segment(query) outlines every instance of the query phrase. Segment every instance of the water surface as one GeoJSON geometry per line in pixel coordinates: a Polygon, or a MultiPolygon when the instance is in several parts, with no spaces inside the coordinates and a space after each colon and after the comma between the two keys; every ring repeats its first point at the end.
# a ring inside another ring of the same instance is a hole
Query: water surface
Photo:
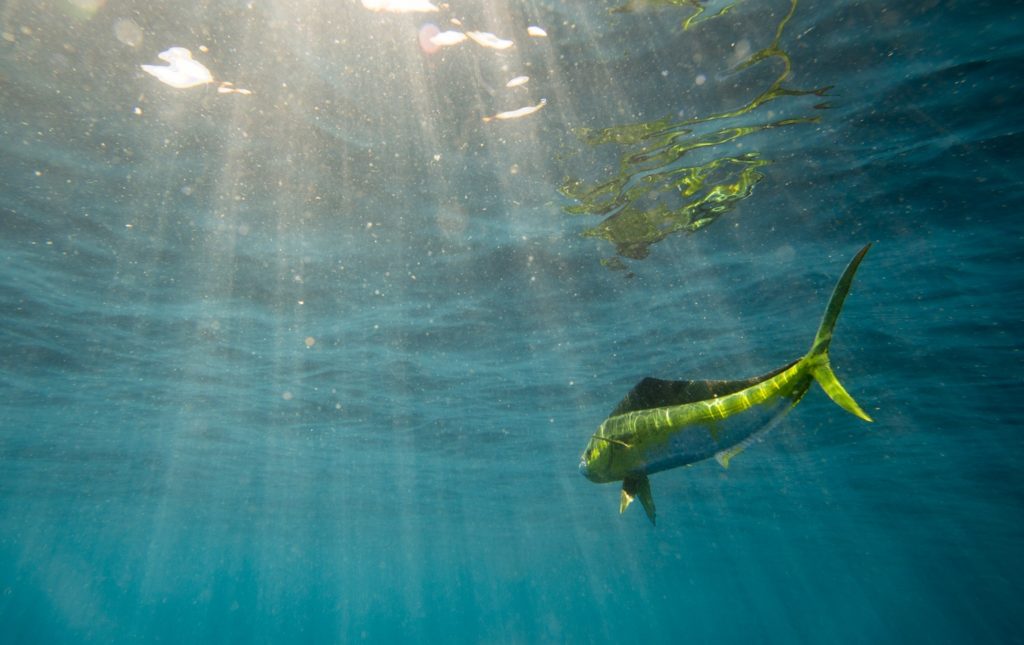
{"type": "Polygon", "coordinates": [[[1021,336],[1024,311],[1020,68],[1024,65],[1020,2],[709,2],[697,21],[689,4],[614,12],[615,3],[455,3],[431,13],[380,13],[359,2],[198,2],[175,9],[126,0],[11,2],[0,11],[0,624],[8,642],[621,642],[1013,642],[1019,639],[1024,505],[1021,336]],[[806,351],[835,280],[853,252],[874,241],[837,327],[832,353],[836,374],[877,422],[864,425],[813,389],[782,425],[723,469],[710,462],[653,476],[657,528],[636,507],[618,516],[618,487],[593,485],[576,472],[578,453],[615,403],[641,378],[743,378],[780,366],[806,351]],[[186,47],[215,82],[181,90],[143,71],[171,46],[186,47]],[[515,41],[506,51],[465,43],[428,53],[418,35],[428,21],[443,30],[480,30],[515,41]],[[482,120],[541,101],[543,108],[519,119],[482,120]],[[775,84],[794,92],[757,102],[775,84]],[[614,186],[590,197],[569,187],[614,186]]]}

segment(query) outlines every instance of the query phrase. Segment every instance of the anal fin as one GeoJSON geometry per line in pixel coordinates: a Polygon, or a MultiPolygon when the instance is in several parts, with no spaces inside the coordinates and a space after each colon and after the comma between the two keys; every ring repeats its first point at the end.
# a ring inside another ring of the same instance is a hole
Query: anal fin
{"type": "Polygon", "coordinates": [[[760,433],[760,431],[747,437],[738,443],[726,449],[719,452],[714,455],[715,460],[725,469],[727,469],[731,459],[742,452],[752,444],[760,433]]]}
{"type": "Polygon", "coordinates": [[[646,513],[652,524],[655,524],[656,510],[651,493],[649,479],[646,474],[628,476],[624,479],[620,499],[620,513],[624,512],[627,507],[638,497],[646,513]]]}
{"type": "Polygon", "coordinates": [[[728,469],[729,465],[731,459],[743,451],[749,443],[747,440],[729,448],[721,451],[714,455],[715,460],[719,463],[722,468],[728,469]]]}
{"type": "Polygon", "coordinates": [[[714,458],[722,467],[727,469],[731,459],[745,450],[756,441],[760,440],[762,436],[781,422],[781,421],[796,404],[804,393],[802,391],[792,403],[780,409],[759,429],[734,445],[715,453],[714,458]]]}

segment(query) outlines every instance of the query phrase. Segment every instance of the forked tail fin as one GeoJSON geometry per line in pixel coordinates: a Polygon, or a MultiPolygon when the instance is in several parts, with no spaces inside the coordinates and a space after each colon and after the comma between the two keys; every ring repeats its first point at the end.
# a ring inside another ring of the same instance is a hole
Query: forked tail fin
{"type": "Polygon", "coordinates": [[[873,421],[846,391],[840,383],[830,366],[828,350],[834,327],[852,283],[855,274],[863,258],[871,247],[870,243],[861,249],[851,261],[843,273],[834,289],[811,348],[805,360],[810,363],[812,374],[825,392],[836,404],[852,414],[866,421],[873,421]]]}

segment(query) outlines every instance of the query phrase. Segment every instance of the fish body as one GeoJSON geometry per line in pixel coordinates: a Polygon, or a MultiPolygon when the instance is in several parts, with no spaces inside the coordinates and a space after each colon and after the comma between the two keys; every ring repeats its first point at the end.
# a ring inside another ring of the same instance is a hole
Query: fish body
{"type": "Polygon", "coordinates": [[[760,435],[773,428],[800,400],[816,380],[835,403],[865,421],[872,421],[842,386],[831,369],[828,351],[833,329],[859,264],[869,249],[870,243],[858,253],[847,267],[834,290],[810,351],[802,357],[761,376],[738,380],[669,381],[646,377],[632,389],[591,437],[581,457],[580,470],[590,480],[599,483],[622,481],[620,512],[638,497],[652,523],[656,520],[648,476],[661,471],[699,462],[713,457],[724,467],[760,435]]]}

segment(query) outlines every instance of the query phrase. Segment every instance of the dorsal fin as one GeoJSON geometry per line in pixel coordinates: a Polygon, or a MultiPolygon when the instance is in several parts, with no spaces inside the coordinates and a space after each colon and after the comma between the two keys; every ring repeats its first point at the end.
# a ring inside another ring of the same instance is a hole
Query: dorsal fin
{"type": "Polygon", "coordinates": [[[648,377],[642,380],[622,399],[609,416],[612,417],[634,411],[692,403],[732,394],[757,384],[778,374],[792,366],[796,360],[786,365],[760,376],[738,380],[685,380],[671,381],[648,377]]]}

